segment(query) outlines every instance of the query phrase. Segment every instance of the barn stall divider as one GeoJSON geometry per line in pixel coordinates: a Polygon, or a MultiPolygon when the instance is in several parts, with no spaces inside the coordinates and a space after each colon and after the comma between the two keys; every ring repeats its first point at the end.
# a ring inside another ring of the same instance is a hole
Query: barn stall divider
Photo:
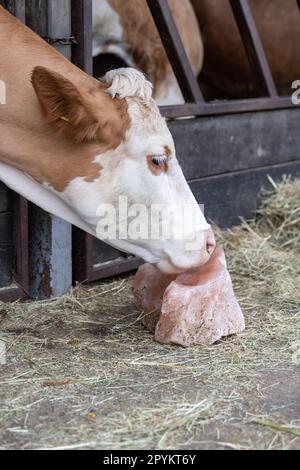
{"type": "MultiPolygon", "coordinates": [[[[161,107],[162,114],[169,120],[169,126],[175,140],[179,161],[197,199],[205,205],[206,216],[225,228],[239,222],[239,216],[250,217],[258,202],[261,188],[268,186],[268,175],[275,180],[285,174],[300,175],[300,161],[299,110],[292,102],[290,96],[279,97],[248,0],[229,0],[256,82],[259,98],[206,102],[192,69],[166,0],[146,0],[185,100],[185,104],[161,107]]],[[[91,281],[134,270],[142,261],[117,251],[76,228],[71,229],[69,225],[47,214],[30,204],[29,215],[30,234],[28,238],[28,213],[26,201],[13,194],[2,185],[0,189],[0,248],[0,300],[9,300],[28,295],[43,298],[61,294],[69,289],[73,275],[73,281],[91,281]]],[[[92,0],[24,0],[6,1],[0,0],[2,4],[89,74],[93,73],[92,42],[92,0]]]]}

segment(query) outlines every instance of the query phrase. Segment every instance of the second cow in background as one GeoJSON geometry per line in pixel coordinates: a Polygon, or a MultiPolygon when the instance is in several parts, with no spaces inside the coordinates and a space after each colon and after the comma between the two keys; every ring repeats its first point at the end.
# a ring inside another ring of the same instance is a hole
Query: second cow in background
{"type": "MultiPolygon", "coordinates": [[[[118,0],[93,0],[93,41],[94,75],[99,78],[110,68],[124,66],[133,66],[143,71],[154,86],[154,97],[159,105],[180,104],[184,101],[171,66],[169,62],[154,22],[145,0],[131,0],[126,2],[118,0]]],[[[168,2],[194,72],[196,76],[200,73],[203,61],[203,46],[199,26],[192,6],[189,0],[170,0],[168,2]]]]}

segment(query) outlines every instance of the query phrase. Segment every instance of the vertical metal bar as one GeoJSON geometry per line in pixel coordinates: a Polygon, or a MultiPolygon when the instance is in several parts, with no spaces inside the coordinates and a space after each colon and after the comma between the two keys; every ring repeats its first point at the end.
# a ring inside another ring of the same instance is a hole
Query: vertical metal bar
{"type": "Polygon", "coordinates": [[[12,14],[15,15],[15,1],[13,0],[0,0],[0,5],[2,6],[12,14]]]}
{"type": "Polygon", "coordinates": [[[33,30],[39,35],[43,37],[48,35],[48,6],[47,1],[43,0],[26,0],[26,25],[33,30]]]}
{"type": "Polygon", "coordinates": [[[7,9],[7,10],[23,22],[25,22],[25,0],[0,0],[0,5],[7,9]]]}
{"type": "MultiPolygon", "coordinates": [[[[35,298],[47,298],[64,294],[71,287],[72,281],[72,242],[71,225],[59,218],[51,215],[36,206],[30,205],[30,209],[29,213],[30,219],[30,284],[29,291],[31,296],[35,298]]],[[[69,37],[71,33],[70,6],[70,0],[26,0],[26,19],[30,27],[39,34],[43,36],[47,36],[51,35],[55,38],[64,37],[69,37]]],[[[71,58],[70,46],[56,46],[68,58],[71,58]]]]}
{"type": "Polygon", "coordinates": [[[249,0],[230,0],[231,7],[237,23],[248,58],[251,66],[254,73],[254,77],[260,90],[267,93],[270,97],[274,98],[278,97],[276,88],[268,62],[266,58],[264,50],[255,23],[248,1],[249,0]]]}
{"type": "MultiPolygon", "coordinates": [[[[14,213],[15,215],[15,226],[14,228],[15,232],[16,254],[16,267],[15,280],[26,296],[28,295],[29,281],[29,244],[28,221],[28,205],[27,201],[15,193],[14,213]]],[[[16,0],[13,2],[14,6],[13,14],[21,21],[25,24],[25,0],[16,0]]]]}
{"type": "Polygon", "coordinates": [[[92,0],[71,0],[71,12],[72,34],[78,43],[72,46],[72,62],[91,76],[93,72],[92,37],[92,0]]]}
{"type": "MultiPolygon", "coordinates": [[[[48,36],[54,38],[65,37],[69,37],[71,33],[71,4],[70,0],[48,0],[48,36]]],[[[63,45],[55,44],[54,47],[63,55],[70,60],[71,58],[71,47],[68,45],[63,45]]]]}
{"type": "MultiPolygon", "coordinates": [[[[92,0],[71,0],[71,28],[72,34],[75,38],[77,43],[72,45],[72,62],[91,76],[93,73],[92,38],[92,0]]],[[[73,226],[73,239],[72,243],[73,249],[73,279],[77,281],[82,282],[89,280],[92,269],[93,261],[93,237],[90,235],[73,226]]]]}
{"type": "Polygon", "coordinates": [[[26,200],[22,198],[15,194],[14,214],[15,212],[15,227],[16,259],[16,267],[15,280],[22,290],[28,295],[29,281],[29,259],[28,246],[29,242],[28,231],[28,204],[26,200]]]}
{"type": "Polygon", "coordinates": [[[18,19],[24,23],[25,23],[25,6],[26,0],[16,0],[15,3],[15,15],[18,19]]]}
{"type": "Polygon", "coordinates": [[[204,102],[202,94],[198,83],[193,71],[177,28],[168,4],[167,0],[147,0],[147,3],[152,15],[166,52],[184,98],[188,102],[195,102],[200,104],[204,102]]]}
{"type": "Polygon", "coordinates": [[[73,281],[85,282],[91,280],[91,276],[93,269],[93,237],[85,232],[76,227],[73,227],[73,239],[72,243],[73,251],[73,281]]]}

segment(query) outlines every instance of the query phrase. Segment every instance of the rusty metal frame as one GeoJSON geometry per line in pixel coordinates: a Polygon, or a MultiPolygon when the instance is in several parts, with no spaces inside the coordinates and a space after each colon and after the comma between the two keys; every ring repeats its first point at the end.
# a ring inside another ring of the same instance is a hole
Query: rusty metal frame
{"type": "Polygon", "coordinates": [[[26,200],[15,193],[14,196],[14,212],[15,216],[14,225],[15,252],[16,262],[16,271],[12,273],[13,281],[11,286],[2,288],[0,290],[0,301],[12,301],[28,297],[29,276],[28,261],[28,204],[26,200]]]}
{"type": "Polygon", "coordinates": [[[159,0],[157,1],[147,0],[148,5],[161,38],[166,52],[183,95],[186,102],[194,102],[200,105],[204,104],[203,96],[191,66],[171,12],[167,2],[159,0]]]}
{"type": "MultiPolygon", "coordinates": [[[[190,116],[208,116],[270,110],[286,109],[294,107],[289,97],[282,97],[278,95],[270,69],[259,34],[257,30],[248,0],[229,0],[256,82],[260,97],[253,99],[248,99],[212,102],[205,102],[198,81],[194,75],[170,9],[166,0],[146,0],[152,15],[171,65],[185,100],[185,104],[161,107],[162,114],[168,119],[190,116]]],[[[113,261],[105,263],[101,266],[93,266],[92,262],[93,246],[93,238],[78,229],[74,229],[73,238],[73,244],[76,260],[74,260],[74,279],[80,281],[92,281],[135,269],[142,262],[135,258],[123,261],[113,261]]],[[[92,74],[92,0],[72,0],[72,34],[76,37],[78,44],[73,46],[73,62],[88,73],[92,74]]],[[[295,0],[298,4],[300,9],[300,0],[295,0]]]]}
{"type": "MultiPolygon", "coordinates": [[[[28,295],[29,277],[29,270],[28,266],[29,262],[28,253],[29,236],[28,231],[28,204],[26,200],[14,192],[14,206],[13,210],[15,215],[14,224],[15,253],[16,261],[16,271],[12,273],[13,281],[12,285],[6,288],[0,288],[0,301],[13,301],[19,299],[26,298],[28,295]]],[[[25,0],[5,0],[0,2],[0,4],[22,21],[25,22],[25,0]]]]}

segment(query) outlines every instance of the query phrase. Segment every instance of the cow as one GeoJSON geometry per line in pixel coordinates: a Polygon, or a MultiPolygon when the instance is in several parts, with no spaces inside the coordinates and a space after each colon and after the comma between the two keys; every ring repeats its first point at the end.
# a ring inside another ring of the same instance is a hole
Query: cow
{"type": "MultiPolygon", "coordinates": [[[[135,67],[143,71],[154,87],[153,95],[158,105],[179,104],[184,102],[181,92],[159,36],[158,32],[149,9],[145,0],[132,0],[128,1],[112,0],[93,0],[93,41],[94,75],[99,76],[108,68],[115,64],[118,65],[135,67]]],[[[169,5],[177,27],[180,34],[193,70],[196,76],[200,73],[203,61],[203,45],[199,28],[190,0],[169,0],[169,5]]]]}
{"type": "MultiPolygon", "coordinates": [[[[118,249],[137,255],[165,272],[174,273],[185,271],[207,262],[215,246],[212,232],[185,179],[176,157],[173,138],[152,97],[152,86],[142,73],[132,68],[113,70],[107,73],[101,82],[84,73],[0,6],[0,80],[6,84],[6,104],[0,105],[0,178],[6,185],[53,215],[60,217],[91,234],[99,237],[98,225],[104,219],[98,211],[99,206],[112,207],[118,211],[120,198],[126,198],[130,206],[139,205],[148,208],[164,205],[165,210],[154,225],[171,216],[178,233],[183,236],[169,237],[135,237],[125,224],[125,234],[103,240],[118,249]],[[184,217],[183,205],[192,208],[193,219],[184,217]]],[[[142,225],[146,223],[146,219],[142,219],[142,225]]]]}
{"type": "MultiPolygon", "coordinates": [[[[195,74],[199,76],[199,81],[206,100],[253,97],[265,94],[265,90],[258,90],[232,11],[229,0],[167,0],[182,39],[195,74]]],[[[131,0],[127,2],[116,0],[93,0],[94,18],[93,34],[95,74],[112,64],[106,62],[106,55],[113,55],[117,64],[135,66],[146,73],[154,84],[154,97],[159,105],[181,104],[183,99],[160,40],[154,23],[146,4],[146,0],[131,0]]],[[[296,0],[249,0],[250,5],[275,82],[280,95],[290,95],[292,82],[300,78],[300,16],[296,0]]]]}
{"type": "MultiPolygon", "coordinates": [[[[203,68],[200,77],[206,99],[221,98],[238,98],[251,97],[259,95],[244,47],[228,0],[191,0],[197,16],[205,48],[203,68]]],[[[296,0],[249,0],[250,5],[258,31],[260,35],[275,83],[280,94],[291,95],[291,85],[293,81],[300,78],[300,15],[296,0]]]]}

